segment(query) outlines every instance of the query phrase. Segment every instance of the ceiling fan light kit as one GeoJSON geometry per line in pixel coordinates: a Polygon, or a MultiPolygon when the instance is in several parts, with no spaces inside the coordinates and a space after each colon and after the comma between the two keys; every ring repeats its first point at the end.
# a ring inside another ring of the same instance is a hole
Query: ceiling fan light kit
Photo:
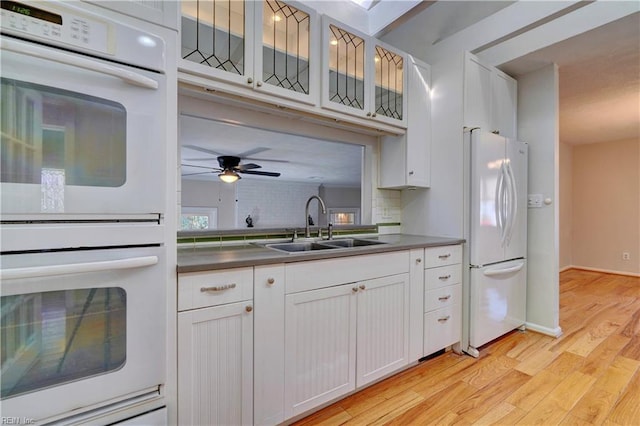
{"type": "Polygon", "coordinates": [[[241,178],[238,174],[231,170],[228,170],[228,169],[217,175],[221,178],[219,179],[226,183],[231,183],[235,182],[241,178]]]}

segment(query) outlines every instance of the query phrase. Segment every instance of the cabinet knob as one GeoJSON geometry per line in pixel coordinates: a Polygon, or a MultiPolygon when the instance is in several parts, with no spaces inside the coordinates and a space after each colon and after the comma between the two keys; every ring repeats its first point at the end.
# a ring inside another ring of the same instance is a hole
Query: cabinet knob
{"type": "Polygon", "coordinates": [[[261,81],[257,81],[256,85],[259,87],[261,87],[263,83],[261,81]]]}
{"type": "Polygon", "coordinates": [[[375,113],[374,113],[370,116],[375,117],[378,115],[375,113]]]}
{"type": "Polygon", "coordinates": [[[409,175],[411,176],[414,175],[414,171],[409,171],[409,175]]]}
{"type": "Polygon", "coordinates": [[[250,76],[247,80],[248,85],[249,84],[252,84],[253,82],[253,80],[250,76]]]}
{"type": "Polygon", "coordinates": [[[372,115],[371,111],[370,113],[369,111],[366,115],[367,117],[371,117],[372,115]]]}
{"type": "Polygon", "coordinates": [[[363,284],[358,287],[362,290],[365,290],[366,288],[367,287],[363,284]]]}
{"type": "Polygon", "coordinates": [[[271,277],[267,279],[267,284],[269,285],[273,285],[275,283],[275,279],[271,277]]]}
{"type": "Polygon", "coordinates": [[[419,264],[423,261],[422,260],[421,258],[417,258],[416,261],[417,264],[419,264]]]}
{"type": "Polygon", "coordinates": [[[357,287],[353,287],[352,290],[353,293],[357,293],[358,292],[358,288],[357,287]]]}
{"type": "Polygon", "coordinates": [[[251,312],[253,311],[253,307],[251,305],[247,305],[245,308],[246,313],[247,312],[251,312]]]}

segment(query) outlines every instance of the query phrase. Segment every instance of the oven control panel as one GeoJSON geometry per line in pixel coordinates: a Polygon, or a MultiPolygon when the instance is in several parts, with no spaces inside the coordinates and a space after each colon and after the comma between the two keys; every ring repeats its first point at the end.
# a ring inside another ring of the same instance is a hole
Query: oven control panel
{"type": "Polygon", "coordinates": [[[109,43],[109,28],[108,23],[67,10],[62,5],[51,2],[38,2],[35,6],[30,3],[2,0],[0,10],[2,31],[19,36],[27,36],[32,39],[39,40],[63,46],[68,45],[102,53],[110,54],[109,43]]]}

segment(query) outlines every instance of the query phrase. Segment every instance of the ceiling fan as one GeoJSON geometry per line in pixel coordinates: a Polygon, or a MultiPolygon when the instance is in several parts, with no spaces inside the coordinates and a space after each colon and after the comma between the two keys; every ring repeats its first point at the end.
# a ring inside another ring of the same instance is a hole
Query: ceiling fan
{"type": "MultiPolygon", "coordinates": [[[[184,174],[181,176],[188,176],[211,173],[218,173],[219,178],[226,183],[231,183],[236,181],[241,178],[239,173],[275,177],[282,175],[278,172],[257,171],[261,166],[257,164],[253,163],[240,164],[242,159],[247,159],[246,155],[249,155],[269,149],[267,148],[257,148],[250,151],[235,156],[229,155],[218,155],[216,158],[219,164],[219,168],[187,164],[182,165],[186,167],[203,168],[209,170],[201,172],[184,174]]],[[[219,153],[214,151],[190,145],[185,145],[184,147],[215,155],[219,153]]],[[[200,158],[196,159],[186,159],[189,161],[204,161],[212,160],[212,158],[200,158]]]]}

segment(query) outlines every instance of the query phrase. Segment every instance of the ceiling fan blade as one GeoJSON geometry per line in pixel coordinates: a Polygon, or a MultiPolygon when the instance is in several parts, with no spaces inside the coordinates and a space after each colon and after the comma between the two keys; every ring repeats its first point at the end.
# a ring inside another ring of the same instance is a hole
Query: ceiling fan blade
{"type": "Polygon", "coordinates": [[[246,158],[251,155],[252,155],[269,150],[271,149],[267,147],[258,147],[251,149],[236,155],[241,158],[246,158]]]}
{"type": "Polygon", "coordinates": [[[181,164],[182,167],[189,167],[198,168],[209,169],[212,171],[222,171],[222,169],[214,167],[205,166],[186,164],[181,164]]]}
{"type": "Polygon", "coordinates": [[[275,159],[259,158],[243,157],[244,160],[247,160],[261,162],[269,162],[284,163],[288,163],[291,161],[285,160],[275,159]]]}
{"type": "Polygon", "coordinates": [[[249,164],[241,164],[236,168],[239,170],[243,170],[241,171],[247,170],[261,168],[261,166],[257,164],[251,163],[247,163],[249,164]]]}
{"type": "Polygon", "coordinates": [[[238,170],[239,173],[248,174],[258,175],[274,177],[279,177],[282,173],[274,172],[259,171],[245,170],[238,170]]]}
{"type": "Polygon", "coordinates": [[[197,175],[212,174],[214,174],[218,172],[214,170],[210,170],[212,171],[200,172],[183,174],[180,176],[184,177],[197,175]]]}
{"type": "Polygon", "coordinates": [[[182,160],[187,161],[214,161],[215,159],[215,157],[200,157],[198,158],[185,158],[182,160]]]}
{"type": "Polygon", "coordinates": [[[209,154],[213,156],[221,156],[225,154],[223,154],[218,152],[210,149],[204,148],[198,146],[187,144],[183,145],[182,146],[182,147],[209,154]]]}

